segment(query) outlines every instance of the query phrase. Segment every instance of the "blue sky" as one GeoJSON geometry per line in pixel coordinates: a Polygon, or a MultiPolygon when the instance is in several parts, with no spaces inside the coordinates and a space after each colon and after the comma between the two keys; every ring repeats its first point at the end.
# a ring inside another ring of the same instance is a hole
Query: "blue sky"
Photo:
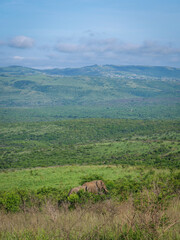
{"type": "Polygon", "coordinates": [[[180,67],[180,1],[178,0],[84,0],[0,0],[0,66],[19,65],[38,68],[69,67],[77,67],[94,64],[139,65],[156,65],[180,67]]]}

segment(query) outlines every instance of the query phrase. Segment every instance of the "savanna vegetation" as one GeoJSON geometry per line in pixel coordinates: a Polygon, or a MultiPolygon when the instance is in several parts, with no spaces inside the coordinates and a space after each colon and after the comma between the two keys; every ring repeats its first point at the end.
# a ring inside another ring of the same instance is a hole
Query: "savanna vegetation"
{"type": "Polygon", "coordinates": [[[13,168],[18,168],[39,167],[70,164],[120,164],[143,165],[162,167],[179,167],[180,146],[179,141],[179,132],[180,126],[179,121],[155,120],[157,121],[147,120],[125,120],[99,119],[88,119],[84,120],[74,120],[50,122],[22,123],[13,123],[9,124],[1,123],[1,131],[0,135],[1,141],[1,150],[0,169],[13,168]]]}
{"type": "Polygon", "coordinates": [[[7,123],[26,122],[53,121],[71,119],[81,119],[94,118],[99,119],[103,118],[110,119],[132,119],[136,120],[141,119],[147,120],[148,119],[165,119],[169,120],[174,119],[179,119],[180,107],[179,103],[163,100],[163,102],[155,101],[152,98],[152,102],[146,102],[144,98],[140,101],[128,101],[116,104],[112,103],[105,106],[65,106],[43,107],[9,107],[4,107],[0,108],[1,122],[7,123]]]}
{"type": "Polygon", "coordinates": [[[180,235],[179,228],[179,193],[180,187],[179,154],[180,150],[179,139],[179,120],[140,120],[96,119],[79,119],[65,121],[41,122],[1,123],[0,202],[0,239],[7,239],[125,239],[145,239],[179,239],[180,235]],[[96,179],[104,180],[108,190],[108,194],[97,195],[81,191],[68,197],[68,193],[71,188],[96,179]]]}
{"type": "Polygon", "coordinates": [[[0,195],[0,239],[31,240],[51,239],[74,240],[174,240],[180,240],[180,202],[179,198],[180,190],[180,152],[179,91],[180,69],[164,67],[120,66],[107,65],[103,66],[95,65],[77,69],[58,69],[40,70],[13,66],[6,68],[0,68],[0,195]],[[93,194],[87,191],[83,191],[67,196],[70,189],[86,182],[99,179],[103,180],[108,190],[108,194],[93,194]]]}

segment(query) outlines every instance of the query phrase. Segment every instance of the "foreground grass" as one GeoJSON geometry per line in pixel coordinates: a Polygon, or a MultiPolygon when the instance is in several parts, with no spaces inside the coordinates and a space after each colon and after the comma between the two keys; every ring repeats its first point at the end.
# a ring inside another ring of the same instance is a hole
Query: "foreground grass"
{"type": "Polygon", "coordinates": [[[0,213],[0,239],[31,240],[37,239],[51,240],[49,239],[78,240],[91,240],[98,240],[102,239],[107,240],[117,239],[122,240],[150,240],[154,239],[165,240],[178,240],[180,236],[180,225],[178,221],[180,217],[180,201],[176,198],[171,203],[167,209],[161,208],[160,210],[158,207],[154,213],[153,209],[158,206],[153,202],[145,207],[147,211],[137,210],[132,199],[125,202],[120,203],[110,200],[94,204],[85,205],[84,207],[78,206],[73,210],[69,211],[67,203],[60,208],[50,202],[46,202],[40,212],[37,208],[32,208],[27,211],[11,214],[0,213]]]}

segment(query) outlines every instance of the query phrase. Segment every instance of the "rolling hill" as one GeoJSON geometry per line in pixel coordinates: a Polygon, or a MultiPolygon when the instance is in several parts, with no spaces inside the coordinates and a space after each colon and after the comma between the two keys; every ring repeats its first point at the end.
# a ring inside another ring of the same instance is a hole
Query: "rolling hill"
{"type": "Polygon", "coordinates": [[[122,66],[106,65],[102,66],[94,65],[80,68],[50,69],[41,70],[17,66],[13,66],[0,68],[0,99],[1,115],[5,117],[7,110],[9,115],[9,113],[16,110],[16,113],[21,110],[33,108],[41,108],[38,112],[43,112],[43,108],[49,108],[49,111],[54,111],[52,118],[57,113],[56,118],[97,117],[130,118],[156,118],[179,118],[180,82],[180,69],[176,68],[164,67],[130,66],[122,66]]]}

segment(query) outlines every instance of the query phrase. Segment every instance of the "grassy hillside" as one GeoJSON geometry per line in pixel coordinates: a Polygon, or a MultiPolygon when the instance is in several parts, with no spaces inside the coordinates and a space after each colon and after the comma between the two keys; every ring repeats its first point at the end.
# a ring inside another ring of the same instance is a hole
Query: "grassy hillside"
{"type": "Polygon", "coordinates": [[[175,121],[125,120],[95,119],[87,119],[85,120],[71,120],[51,122],[22,123],[6,124],[1,123],[1,149],[0,168],[22,168],[42,166],[47,166],[71,164],[130,164],[135,165],[139,164],[166,167],[179,167],[179,158],[180,154],[179,135],[180,126],[179,121],[175,121]]]}
{"type": "MultiPolygon", "coordinates": [[[[60,167],[54,167],[42,168],[30,169],[11,171],[5,171],[0,173],[1,182],[0,183],[0,191],[7,191],[17,189],[25,189],[34,190],[39,189],[46,186],[46,188],[50,187],[59,188],[67,190],[70,190],[70,188],[77,186],[81,184],[82,179],[88,176],[100,176],[107,179],[112,180],[116,180],[122,178],[128,177],[131,171],[131,178],[136,178],[140,177],[140,171],[138,168],[130,167],[126,167],[118,166],[120,167],[112,166],[62,166],[60,167]]],[[[158,175],[161,171],[162,172],[167,175],[168,171],[166,170],[156,170],[158,175]]],[[[147,173],[149,169],[144,169],[145,173],[147,173]]]]}
{"type": "MultiPolygon", "coordinates": [[[[147,174],[157,176],[163,175],[166,176],[170,174],[170,171],[166,169],[166,170],[152,168],[138,167],[127,166],[121,165],[117,166],[113,165],[103,166],[98,165],[94,166],[90,165],[84,166],[79,166],[68,166],[54,167],[40,168],[20,170],[10,171],[4,171],[0,173],[1,182],[0,183],[0,192],[5,191],[12,191],[16,189],[20,189],[35,190],[43,188],[43,187],[60,189],[69,191],[73,187],[78,186],[82,184],[83,179],[92,178],[99,178],[104,179],[107,181],[116,181],[120,179],[133,180],[139,180],[147,174]],[[151,174],[148,173],[151,171],[151,174]]],[[[174,173],[178,173],[179,171],[175,169],[174,173]]]]}
{"type": "Polygon", "coordinates": [[[30,115],[36,115],[35,119],[43,120],[47,117],[43,113],[43,107],[49,107],[47,110],[47,116],[48,120],[71,118],[89,117],[126,118],[141,119],[154,118],[161,119],[165,118],[169,119],[180,117],[179,103],[180,97],[179,93],[180,89],[180,69],[164,67],[123,66],[115,66],[111,65],[99,66],[96,65],[77,69],[62,69],[40,70],[13,66],[6,68],[0,68],[0,103],[2,120],[15,121],[22,117],[15,117],[22,115],[23,120],[31,120],[30,115]],[[37,116],[36,111],[40,112],[41,116],[37,116]],[[57,111],[57,114],[52,113],[57,111]]]}
{"type": "Polygon", "coordinates": [[[102,105],[106,104],[115,105],[119,102],[124,102],[124,99],[134,101],[143,101],[144,98],[151,102],[153,98],[158,98],[159,102],[163,102],[166,98],[169,101],[177,102],[177,98],[179,97],[179,83],[180,77],[173,77],[173,72],[178,70],[172,70],[172,77],[153,77],[149,74],[139,75],[130,72],[119,72],[120,75],[111,75],[111,71],[107,72],[110,76],[100,74],[97,76],[91,76],[91,70],[93,73],[93,69],[90,68],[90,73],[81,73],[85,75],[75,76],[71,74],[68,76],[60,75],[47,75],[38,71],[19,67],[14,70],[14,68],[7,68],[6,72],[1,73],[0,79],[1,89],[1,94],[0,105],[5,107],[14,106],[46,106],[69,105],[91,105],[95,104],[102,105]]]}

